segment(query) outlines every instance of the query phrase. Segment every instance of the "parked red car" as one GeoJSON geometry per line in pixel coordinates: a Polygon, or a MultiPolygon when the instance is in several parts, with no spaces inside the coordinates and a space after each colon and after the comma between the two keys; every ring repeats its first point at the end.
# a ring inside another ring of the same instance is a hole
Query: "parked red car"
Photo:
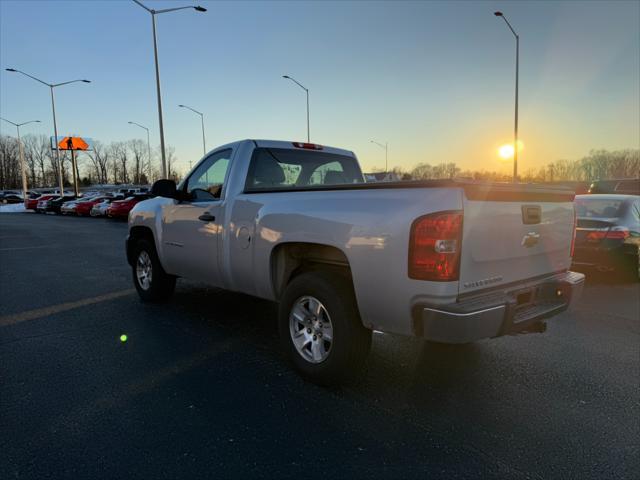
{"type": "Polygon", "coordinates": [[[33,198],[29,197],[25,203],[25,209],[29,210],[33,210],[36,211],[39,200],[40,201],[51,199],[58,196],[59,195],[53,194],[46,194],[33,198]]]}
{"type": "Polygon", "coordinates": [[[88,199],[84,201],[78,201],[76,204],[76,208],[75,213],[79,216],[86,216],[90,215],[91,210],[95,204],[99,203],[108,198],[113,198],[109,196],[99,196],[93,197],[88,199]]]}
{"type": "Polygon", "coordinates": [[[138,195],[134,196],[128,197],[123,200],[113,201],[109,206],[107,210],[107,216],[114,218],[128,218],[129,213],[133,208],[136,204],[151,197],[148,195],[138,195]]]}

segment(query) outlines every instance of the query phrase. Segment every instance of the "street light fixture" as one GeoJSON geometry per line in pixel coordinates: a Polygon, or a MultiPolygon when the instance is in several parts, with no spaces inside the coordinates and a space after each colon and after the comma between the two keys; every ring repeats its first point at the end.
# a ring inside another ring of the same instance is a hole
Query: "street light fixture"
{"type": "MultiPolygon", "coordinates": [[[[91,81],[84,79],[78,79],[55,84],[48,83],[31,75],[19,70],[11,68],[7,68],[6,71],[22,74],[36,81],[49,87],[50,88],[52,107],[55,143],[56,161],[58,165],[60,192],[61,197],[64,195],[64,189],[62,171],[62,166],[59,155],[59,149],[57,143],[58,135],[56,119],[54,95],[53,89],[60,86],[78,82],[87,83],[91,83],[91,81]]],[[[73,170],[74,186],[76,193],[78,190],[76,166],[73,164],[73,170]]]]}
{"type": "Polygon", "coordinates": [[[138,0],[132,0],[137,4],[151,14],[152,20],[152,24],[154,51],[155,65],[158,109],[162,165],[162,172],[163,178],[167,178],[166,158],[165,149],[164,133],[162,109],[158,55],[156,28],[156,22],[155,18],[157,14],[166,13],[186,9],[193,9],[199,12],[207,12],[206,8],[199,6],[186,6],[156,10],[148,8],[138,0]]]}
{"type": "Polygon", "coordinates": [[[504,15],[501,11],[495,11],[494,15],[503,19],[508,27],[515,37],[516,43],[515,89],[515,113],[514,136],[514,142],[513,146],[514,154],[514,160],[513,181],[517,183],[517,173],[518,151],[518,94],[519,72],[519,36],[515,31],[504,15]]]}
{"type": "Polygon", "coordinates": [[[295,83],[303,89],[306,93],[306,101],[307,123],[307,142],[310,142],[310,126],[309,103],[309,90],[296,80],[294,78],[287,75],[283,75],[283,78],[288,79],[295,83]]]}
{"type": "Polygon", "coordinates": [[[132,121],[128,121],[128,124],[136,125],[137,126],[145,130],[146,130],[147,135],[148,151],[148,169],[149,175],[151,178],[151,154],[150,143],[149,128],[146,127],[142,125],[132,121]]]}
{"type": "Polygon", "coordinates": [[[383,144],[373,140],[371,140],[371,143],[373,143],[377,145],[385,150],[385,173],[389,172],[388,171],[388,141],[383,144]]]}
{"type": "Polygon", "coordinates": [[[203,150],[203,155],[206,155],[206,144],[205,137],[204,118],[203,113],[200,112],[188,106],[181,104],[180,103],[179,107],[188,109],[197,114],[200,115],[201,119],[202,132],[203,150]]]}
{"type": "Polygon", "coordinates": [[[15,126],[17,130],[17,137],[19,149],[19,153],[21,168],[22,177],[23,193],[23,199],[25,203],[27,199],[27,184],[26,167],[24,159],[24,154],[23,147],[20,135],[20,127],[32,123],[42,123],[38,120],[34,120],[21,123],[18,124],[4,118],[0,117],[3,120],[15,126]]]}

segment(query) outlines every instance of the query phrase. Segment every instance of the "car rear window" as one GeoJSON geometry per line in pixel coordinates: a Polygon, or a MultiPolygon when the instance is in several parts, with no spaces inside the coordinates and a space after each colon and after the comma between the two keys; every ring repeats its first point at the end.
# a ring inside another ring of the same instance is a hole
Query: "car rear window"
{"type": "Polygon", "coordinates": [[[365,182],[359,166],[355,158],[350,156],[298,149],[257,148],[252,157],[245,187],[245,191],[252,192],[283,189],[312,188],[316,186],[354,184],[365,182]]]}
{"type": "Polygon", "coordinates": [[[581,217],[602,218],[608,218],[620,216],[624,201],[620,200],[596,198],[576,198],[575,203],[577,216],[581,217]]]}

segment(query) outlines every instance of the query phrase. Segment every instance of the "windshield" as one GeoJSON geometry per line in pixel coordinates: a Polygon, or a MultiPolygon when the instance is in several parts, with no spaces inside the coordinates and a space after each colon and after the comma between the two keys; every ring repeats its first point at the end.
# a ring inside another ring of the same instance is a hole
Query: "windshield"
{"type": "Polygon", "coordinates": [[[356,159],[350,156],[298,149],[257,148],[252,157],[246,184],[246,191],[255,191],[277,189],[285,189],[364,183],[363,177],[356,159]]]}
{"type": "Polygon", "coordinates": [[[581,217],[600,218],[610,218],[619,216],[624,202],[621,200],[606,199],[598,198],[576,198],[575,204],[577,216],[581,217]]]}

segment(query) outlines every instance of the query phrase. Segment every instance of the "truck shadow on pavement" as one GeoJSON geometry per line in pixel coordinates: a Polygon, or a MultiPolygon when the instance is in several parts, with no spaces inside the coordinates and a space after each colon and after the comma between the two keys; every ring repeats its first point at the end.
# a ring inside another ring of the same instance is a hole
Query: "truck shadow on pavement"
{"type": "MultiPolygon", "coordinates": [[[[159,307],[176,313],[175,322],[172,326],[194,334],[207,336],[213,330],[220,333],[238,349],[258,351],[269,356],[279,369],[284,369],[294,375],[292,368],[281,346],[277,325],[278,304],[242,294],[225,291],[189,282],[180,282],[175,294],[171,301],[159,307]]],[[[371,388],[393,388],[397,386],[418,386],[422,389],[436,388],[440,390],[462,384],[471,385],[475,383],[472,368],[483,354],[485,347],[480,343],[461,345],[449,345],[427,342],[423,339],[376,333],[373,337],[371,350],[367,364],[361,373],[344,388],[349,390],[367,391],[371,388]]]]}

